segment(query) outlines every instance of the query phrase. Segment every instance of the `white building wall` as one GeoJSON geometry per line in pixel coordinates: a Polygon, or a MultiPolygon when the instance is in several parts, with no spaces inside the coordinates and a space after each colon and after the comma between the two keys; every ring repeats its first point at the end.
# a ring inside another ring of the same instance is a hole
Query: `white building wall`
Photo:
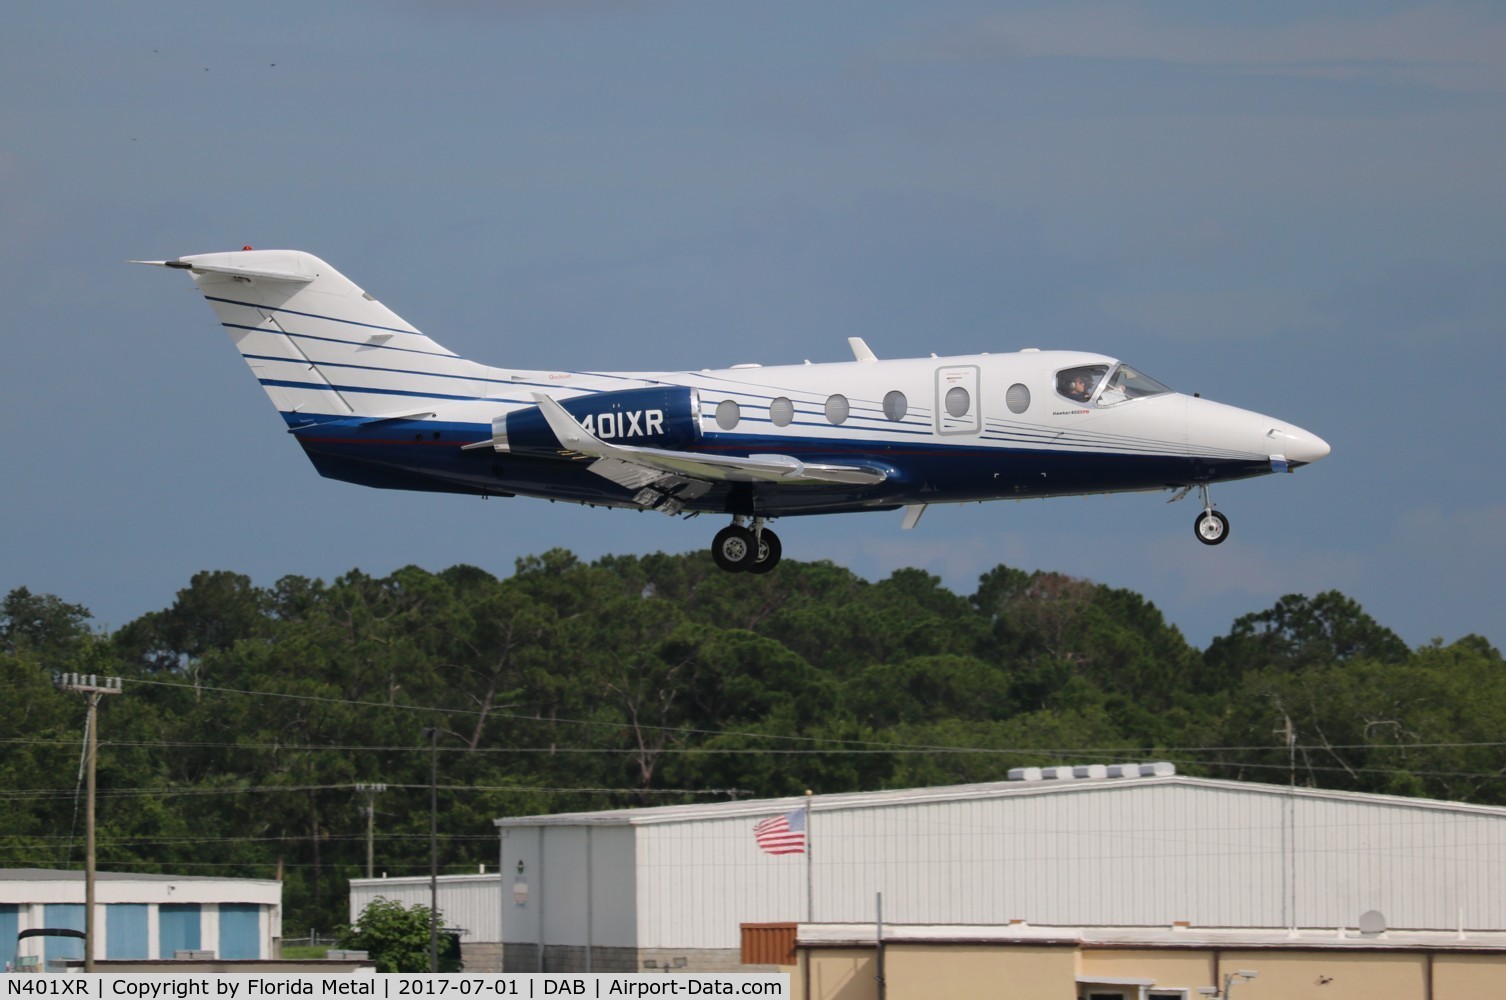
{"type": "MultiPolygon", "coordinates": [[[[614,816],[535,818],[539,826],[508,829],[503,844],[505,864],[512,843],[531,871],[541,842],[546,883],[532,883],[528,908],[512,908],[522,942],[536,940],[540,910],[549,944],[584,944],[585,823],[601,838],[609,828],[636,832],[633,876],[619,890],[636,893],[636,945],[641,948],[737,948],[740,923],[790,921],[869,923],[875,919],[875,893],[883,892],[885,921],[915,924],[1002,924],[1014,919],[1053,925],[1167,926],[1178,920],[1205,927],[1356,927],[1363,912],[1378,909],[1394,929],[1506,929],[1506,810],[1185,778],[1073,782],[1010,783],[951,792],[945,788],[814,799],[808,855],[767,856],[758,850],[752,832],[755,822],[795,807],[793,799],[682,810],[640,810],[614,816]]],[[[600,886],[617,862],[597,852],[593,870],[600,886]]],[[[608,944],[606,925],[597,920],[595,944],[608,944]]]]}
{"type": "Polygon", "coordinates": [[[1355,926],[1362,912],[1377,908],[1393,927],[1448,929],[1458,927],[1462,907],[1465,927],[1506,928],[1506,818],[1417,804],[1282,793],[1281,789],[1211,787],[1176,783],[1150,782],[1054,788],[988,799],[892,805],[816,813],[812,822],[817,921],[873,921],[875,892],[883,891],[886,920],[920,923],[999,923],[1014,919],[1057,924],[1160,925],[1183,919],[1200,926],[1355,926]]]}
{"type": "Polygon", "coordinates": [[[1295,801],[1295,876],[1297,921],[1304,926],[1355,926],[1362,912],[1378,910],[1393,928],[1506,928],[1506,820],[1493,816],[1411,809],[1360,802],[1339,802],[1300,798],[1295,801]]]}
{"type": "Polygon", "coordinates": [[[543,866],[545,826],[502,830],[501,834],[500,863],[502,878],[500,909],[501,936],[497,939],[506,942],[540,942],[541,918],[546,905],[539,881],[543,866]]]}
{"type": "Polygon", "coordinates": [[[204,905],[200,912],[200,943],[199,950],[207,950],[218,956],[219,952],[220,941],[219,924],[219,913],[217,905],[204,905]]]}
{"type": "Polygon", "coordinates": [[[636,947],[638,942],[636,828],[624,826],[602,826],[589,828],[592,845],[591,892],[593,918],[592,945],[602,947],[636,947]]]}
{"type": "MultiPolygon", "coordinates": [[[[138,876],[112,872],[100,874],[96,881],[95,957],[103,959],[108,951],[108,924],[106,906],[117,903],[147,904],[148,956],[157,957],[160,940],[160,906],[167,903],[200,905],[201,948],[217,951],[220,903],[255,904],[259,906],[260,950],[267,957],[273,953],[273,942],[281,936],[282,883],[272,880],[190,877],[138,876]]],[[[8,876],[0,869],[0,900],[18,903],[18,931],[46,926],[45,907],[51,904],[84,904],[86,892],[85,880],[81,872],[59,872],[55,878],[37,874],[8,876]]]]}
{"type": "Polygon", "coordinates": [[[637,947],[638,917],[636,910],[639,872],[635,860],[635,828],[624,825],[584,825],[515,830],[503,841],[503,867],[512,873],[502,901],[502,940],[510,942],[540,942],[550,945],[606,947],[637,947]],[[524,861],[528,900],[523,906],[516,905],[517,860],[524,861]]]}
{"type": "Polygon", "coordinates": [[[806,919],[806,855],[765,855],[757,848],[751,828],[762,816],[663,824],[638,826],[639,948],[738,948],[738,925],[743,922],[801,921],[806,919]]]}
{"type": "Polygon", "coordinates": [[[577,826],[546,829],[543,862],[538,876],[539,892],[547,898],[547,904],[540,916],[544,944],[585,946],[588,937],[586,928],[587,898],[586,828],[577,826]]]}
{"type": "MultiPolygon", "coordinates": [[[[498,901],[503,881],[502,875],[492,874],[438,876],[439,908],[443,924],[450,928],[459,928],[461,942],[496,942],[502,940],[498,901]]],[[[355,879],[350,882],[349,909],[351,923],[355,923],[362,911],[375,899],[382,898],[410,907],[414,905],[429,906],[431,902],[430,880],[427,876],[384,879],[355,879]]]]}

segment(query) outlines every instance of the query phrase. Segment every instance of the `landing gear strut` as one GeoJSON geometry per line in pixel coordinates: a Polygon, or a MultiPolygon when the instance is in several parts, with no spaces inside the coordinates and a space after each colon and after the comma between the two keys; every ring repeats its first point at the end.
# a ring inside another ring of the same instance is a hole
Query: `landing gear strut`
{"type": "Polygon", "coordinates": [[[1210,498],[1207,483],[1199,486],[1204,508],[1196,517],[1194,527],[1196,536],[1201,543],[1208,545],[1219,545],[1229,536],[1229,521],[1224,515],[1213,508],[1210,498]]]}
{"type": "Polygon", "coordinates": [[[742,517],[735,517],[733,523],[717,533],[712,544],[712,556],[719,568],[729,572],[767,573],[777,565],[782,555],[782,547],[777,535],[764,526],[764,518],[753,518],[750,526],[744,525],[742,517]]]}

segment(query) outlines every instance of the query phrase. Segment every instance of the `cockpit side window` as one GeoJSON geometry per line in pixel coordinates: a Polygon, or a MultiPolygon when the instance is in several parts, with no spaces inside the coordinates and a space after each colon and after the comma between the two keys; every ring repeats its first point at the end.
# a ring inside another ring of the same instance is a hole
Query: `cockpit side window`
{"type": "Polygon", "coordinates": [[[1056,386],[1058,393],[1077,402],[1085,403],[1089,401],[1101,381],[1108,371],[1108,365],[1090,365],[1061,370],[1057,375],[1056,386]]]}
{"type": "Polygon", "coordinates": [[[1171,392],[1169,388],[1152,378],[1125,364],[1119,364],[1109,378],[1099,398],[1099,405],[1112,405],[1134,399],[1171,392]]]}

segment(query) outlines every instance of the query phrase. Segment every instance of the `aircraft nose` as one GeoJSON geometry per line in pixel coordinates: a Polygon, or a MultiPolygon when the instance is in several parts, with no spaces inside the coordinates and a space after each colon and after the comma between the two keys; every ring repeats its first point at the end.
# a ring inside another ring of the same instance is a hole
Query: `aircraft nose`
{"type": "Polygon", "coordinates": [[[1296,464],[1307,464],[1326,457],[1331,451],[1330,445],[1324,440],[1316,435],[1297,427],[1287,426],[1272,430],[1272,436],[1279,440],[1285,457],[1289,462],[1296,464]]]}

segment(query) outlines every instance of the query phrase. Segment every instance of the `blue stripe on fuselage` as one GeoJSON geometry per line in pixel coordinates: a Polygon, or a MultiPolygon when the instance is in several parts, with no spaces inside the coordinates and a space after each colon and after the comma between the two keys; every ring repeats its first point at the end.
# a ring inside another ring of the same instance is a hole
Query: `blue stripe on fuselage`
{"type": "MultiPolygon", "coordinates": [[[[955,502],[1160,488],[1176,484],[1250,477],[1269,473],[1269,461],[1211,461],[1183,456],[1155,456],[955,445],[938,441],[928,445],[905,443],[870,448],[856,442],[710,433],[694,451],[725,455],[784,453],[808,462],[878,464],[894,469],[896,474],[877,486],[755,484],[737,488],[720,483],[687,510],[725,511],[736,488],[755,505],[754,510],[774,516],[919,502],[955,502]]],[[[489,495],[511,493],[628,507],[633,492],[589,471],[590,461],[502,455],[484,447],[464,452],[461,446],[491,439],[488,424],[429,420],[370,420],[339,415],[286,414],[284,418],[322,475],[370,486],[489,495]]]]}

